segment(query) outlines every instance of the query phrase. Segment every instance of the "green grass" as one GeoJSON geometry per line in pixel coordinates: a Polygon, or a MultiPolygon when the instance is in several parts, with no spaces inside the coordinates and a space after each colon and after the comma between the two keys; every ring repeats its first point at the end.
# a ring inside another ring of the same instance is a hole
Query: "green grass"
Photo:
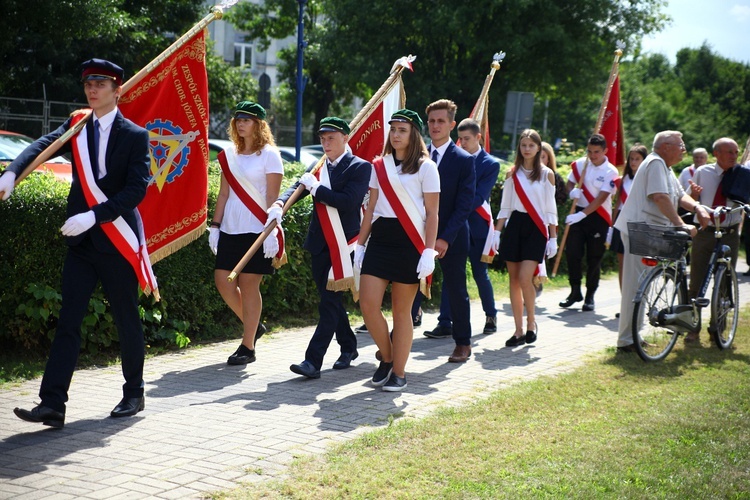
{"type": "MultiPolygon", "coordinates": [[[[440,410],[430,417],[418,420],[406,418],[333,449],[325,455],[296,459],[285,479],[250,485],[218,496],[222,498],[532,498],[750,498],[750,326],[739,330],[733,349],[721,352],[713,346],[684,349],[681,342],[663,363],[645,364],[635,355],[616,355],[613,348],[589,359],[585,365],[568,374],[522,382],[467,407],[440,410]]],[[[750,315],[745,310],[740,324],[750,325],[750,315]]]]}

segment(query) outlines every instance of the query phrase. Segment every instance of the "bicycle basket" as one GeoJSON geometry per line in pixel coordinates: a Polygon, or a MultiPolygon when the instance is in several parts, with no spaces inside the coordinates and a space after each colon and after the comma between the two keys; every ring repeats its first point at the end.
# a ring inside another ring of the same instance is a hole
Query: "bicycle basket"
{"type": "Polygon", "coordinates": [[[667,259],[676,260],[681,257],[685,244],[685,240],[677,238],[665,238],[665,235],[671,235],[677,232],[675,228],[671,226],[667,226],[653,225],[641,222],[628,222],[628,226],[630,253],[634,255],[663,258],[667,259]]]}

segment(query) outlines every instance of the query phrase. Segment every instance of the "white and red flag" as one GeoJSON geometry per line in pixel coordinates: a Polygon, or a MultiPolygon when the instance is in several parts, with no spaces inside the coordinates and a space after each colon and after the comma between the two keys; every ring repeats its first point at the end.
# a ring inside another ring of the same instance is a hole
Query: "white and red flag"
{"type": "MultiPolygon", "coordinates": [[[[373,103],[369,103],[362,109],[366,110],[363,119],[352,127],[348,144],[353,154],[369,162],[373,161],[375,157],[381,155],[389,132],[388,121],[394,112],[405,107],[406,99],[400,72],[400,70],[390,88],[384,96],[373,103]]],[[[413,56],[404,56],[395,62],[391,74],[398,68],[402,67],[413,71],[412,63],[416,57],[413,56]]]]}

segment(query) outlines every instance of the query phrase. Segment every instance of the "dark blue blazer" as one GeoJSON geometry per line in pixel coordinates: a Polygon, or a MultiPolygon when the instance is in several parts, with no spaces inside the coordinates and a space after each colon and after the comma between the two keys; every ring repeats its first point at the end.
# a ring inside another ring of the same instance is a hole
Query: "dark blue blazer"
{"type": "Polygon", "coordinates": [[[474,157],[459,147],[451,140],[439,164],[440,184],[439,217],[437,238],[445,240],[450,246],[460,231],[467,226],[467,220],[473,208],[472,204],[474,199],[476,184],[475,177],[474,157]]]}
{"type": "Polygon", "coordinates": [[[469,226],[471,235],[473,239],[484,241],[487,235],[487,223],[476,211],[485,201],[489,201],[491,192],[497,181],[500,167],[499,163],[484,150],[480,150],[475,158],[476,190],[472,206],[472,211],[469,217],[469,226]]]}
{"type": "MultiPolygon", "coordinates": [[[[124,118],[122,114],[118,111],[110,132],[105,159],[107,172],[105,176],[95,181],[109,200],[92,208],[97,222],[90,230],[74,237],[65,237],[66,245],[75,246],[88,234],[91,238],[97,250],[108,253],[117,252],[98,224],[112,221],[121,216],[138,235],[137,220],[134,210],[145,196],[149,177],[149,136],[147,130],[124,118]]],[[[18,174],[38,156],[47,147],[65,133],[69,129],[71,120],[67,119],[59,128],[37,140],[9,165],[8,169],[18,174]]],[[[66,217],[86,212],[90,209],[86,202],[75,165],[74,166],[71,186],[67,202],[66,217]]],[[[60,148],[60,155],[71,151],[73,138],[60,148]]],[[[93,156],[93,134],[89,134],[89,151],[93,156]]],[[[86,134],[93,121],[90,119],[82,133],[86,134]]]]}
{"type": "MultiPolygon", "coordinates": [[[[364,197],[368,190],[372,167],[370,163],[347,152],[333,170],[330,180],[332,185],[330,189],[323,186],[318,187],[314,198],[316,202],[321,202],[338,210],[346,238],[350,240],[359,234],[360,226],[360,210],[364,197]]],[[[316,255],[322,252],[327,246],[317,213],[313,210],[304,248],[316,255]]],[[[297,189],[300,182],[296,182],[278,199],[284,203],[288,200],[293,192],[297,189]]],[[[300,199],[310,193],[306,189],[300,199]]],[[[306,171],[312,171],[313,166],[306,171]]]]}

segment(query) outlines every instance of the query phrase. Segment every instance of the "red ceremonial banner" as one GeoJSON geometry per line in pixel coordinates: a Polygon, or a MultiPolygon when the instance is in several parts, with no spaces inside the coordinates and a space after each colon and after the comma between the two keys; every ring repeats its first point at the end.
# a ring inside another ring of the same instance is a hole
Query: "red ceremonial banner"
{"type": "Polygon", "coordinates": [[[605,137],[608,146],[607,156],[610,163],[619,168],[624,167],[626,161],[625,154],[625,149],[624,130],[622,118],[622,111],[620,101],[620,95],[619,74],[615,79],[609,98],[599,133],[605,137]]]}
{"type": "Polygon", "coordinates": [[[349,145],[353,154],[370,162],[376,157],[382,155],[383,149],[389,130],[388,121],[393,113],[405,106],[405,95],[400,77],[385,97],[350,135],[349,145]]]}
{"type": "Polygon", "coordinates": [[[149,184],[145,198],[138,207],[142,217],[150,259],[154,263],[200,237],[204,232],[207,215],[208,165],[208,136],[209,114],[208,87],[205,59],[205,30],[201,30],[178,50],[155,68],[121,98],[118,105],[123,115],[149,131],[151,160],[149,184]]]}

